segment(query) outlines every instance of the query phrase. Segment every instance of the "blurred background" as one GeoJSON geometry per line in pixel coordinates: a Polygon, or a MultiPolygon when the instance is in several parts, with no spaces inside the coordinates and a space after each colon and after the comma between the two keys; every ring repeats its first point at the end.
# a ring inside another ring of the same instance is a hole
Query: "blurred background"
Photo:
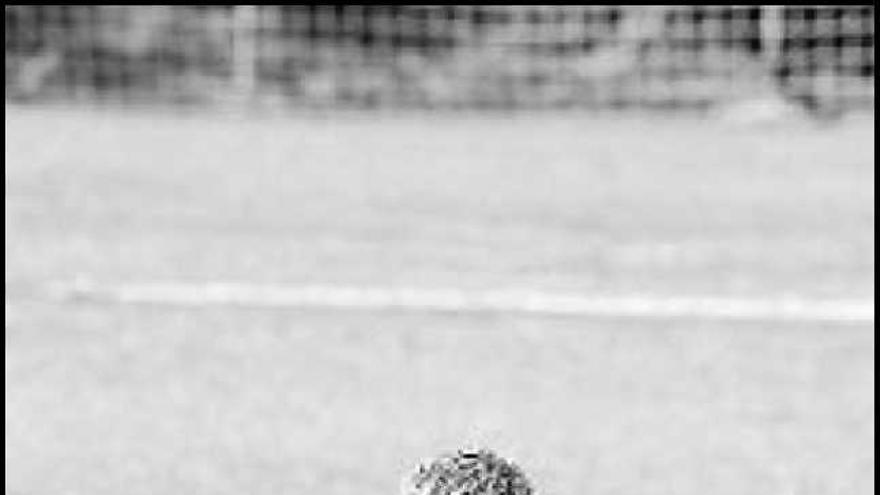
{"type": "Polygon", "coordinates": [[[168,6],[145,9],[135,6],[6,6],[6,97],[15,101],[80,100],[206,104],[232,100],[273,107],[320,106],[379,107],[624,108],[696,108],[757,95],[770,95],[849,108],[866,107],[873,102],[874,9],[868,6],[812,7],[763,7],[473,6],[168,6]]]}
{"type": "Polygon", "coordinates": [[[872,6],[19,6],[6,6],[6,300],[6,492],[11,494],[296,493],[387,495],[419,460],[463,446],[487,446],[517,460],[544,495],[615,494],[872,494],[874,490],[874,10],[872,6]]]}

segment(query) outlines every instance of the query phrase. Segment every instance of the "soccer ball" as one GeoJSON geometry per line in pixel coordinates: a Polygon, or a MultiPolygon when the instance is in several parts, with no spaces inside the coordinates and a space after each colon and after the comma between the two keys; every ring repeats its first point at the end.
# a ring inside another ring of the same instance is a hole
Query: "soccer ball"
{"type": "Polygon", "coordinates": [[[419,465],[411,475],[404,479],[401,491],[402,495],[534,495],[534,491],[525,475],[519,467],[487,449],[459,450],[454,454],[441,456],[429,463],[419,465]]]}

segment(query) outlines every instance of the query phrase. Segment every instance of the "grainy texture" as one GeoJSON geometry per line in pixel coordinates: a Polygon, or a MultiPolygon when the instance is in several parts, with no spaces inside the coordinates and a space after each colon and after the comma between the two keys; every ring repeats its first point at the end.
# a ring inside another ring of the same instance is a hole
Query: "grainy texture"
{"type": "Polygon", "coordinates": [[[421,465],[404,480],[401,493],[405,495],[532,495],[534,491],[525,473],[515,464],[487,449],[464,449],[452,454],[443,455],[421,465]]]}

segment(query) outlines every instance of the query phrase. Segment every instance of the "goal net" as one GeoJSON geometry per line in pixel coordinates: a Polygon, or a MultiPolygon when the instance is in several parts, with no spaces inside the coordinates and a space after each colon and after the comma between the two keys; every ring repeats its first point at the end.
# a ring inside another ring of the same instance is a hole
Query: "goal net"
{"type": "Polygon", "coordinates": [[[700,108],[749,97],[777,97],[812,105],[873,109],[874,61],[874,8],[870,6],[389,6],[6,6],[6,101],[83,101],[129,104],[168,102],[179,104],[241,104],[277,108],[304,106],[339,107],[499,108],[700,108]]]}

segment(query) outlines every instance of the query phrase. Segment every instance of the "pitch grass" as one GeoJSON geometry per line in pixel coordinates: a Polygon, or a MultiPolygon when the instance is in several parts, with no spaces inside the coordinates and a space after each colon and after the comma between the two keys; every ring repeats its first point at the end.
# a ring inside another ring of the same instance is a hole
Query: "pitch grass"
{"type": "Polygon", "coordinates": [[[396,494],[399,479],[417,460],[470,443],[488,444],[518,461],[544,494],[662,493],[703,494],[873,494],[874,337],[872,327],[721,325],[703,321],[633,321],[455,317],[423,314],[157,310],[150,308],[65,307],[19,304],[6,319],[6,486],[9,493],[196,493],[396,494]]]}
{"type": "Polygon", "coordinates": [[[873,294],[873,123],[824,129],[794,123],[790,128],[730,130],[699,121],[558,119],[548,116],[516,119],[388,118],[253,120],[160,117],[150,118],[111,113],[89,115],[25,113],[11,109],[6,128],[7,280],[26,282],[86,274],[101,281],[158,279],[227,280],[420,286],[511,287],[615,293],[631,292],[759,296],[790,292],[812,296],[864,296],[873,294]]]}
{"type": "Polygon", "coordinates": [[[500,314],[480,316],[322,311],[173,310],[168,308],[54,304],[39,300],[41,284],[82,274],[100,280],[223,280],[548,288],[613,293],[873,296],[873,125],[731,131],[687,121],[592,121],[543,117],[508,121],[417,118],[249,121],[70,113],[25,113],[11,109],[6,128],[6,492],[11,493],[254,493],[389,494],[418,459],[469,443],[484,443],[517,460],[545,494],[868,494],[874,492],[874,326],[727,324],[696,320],[539,319],[500,314]]]}

